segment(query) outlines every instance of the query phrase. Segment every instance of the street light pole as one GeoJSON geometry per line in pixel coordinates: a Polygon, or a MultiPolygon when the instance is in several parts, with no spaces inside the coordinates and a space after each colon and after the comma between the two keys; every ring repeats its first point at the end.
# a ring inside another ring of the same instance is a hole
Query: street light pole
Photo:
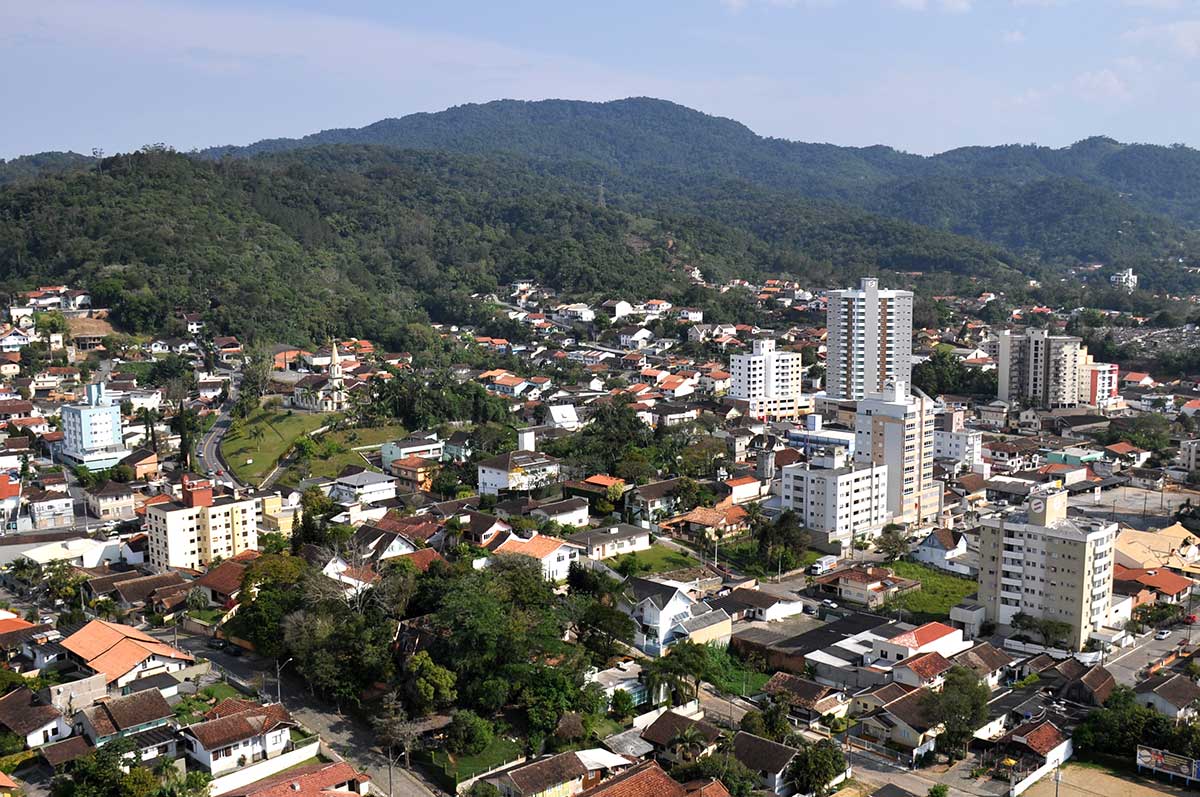
{"type": "Polygon", "coordinates": [[[282,699],[281,676],[282,669],[295,659],[290,658],[281,664],[280,664],[276,658],[276,671],[277,693],[277,703],[282,704],[282,699]]]}

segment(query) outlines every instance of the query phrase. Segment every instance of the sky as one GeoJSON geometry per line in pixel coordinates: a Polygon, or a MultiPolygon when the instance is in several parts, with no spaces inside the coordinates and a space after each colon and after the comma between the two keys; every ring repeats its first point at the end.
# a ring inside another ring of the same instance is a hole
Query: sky
{"type": "Polygon", "coordinates": [[[762,135],[856,146],[884,144],[924,155],[966,145],[1029,143],[1062,146],[1095,134],[1132,142],[1200,144],[1200,0],[468,0],[0,0],[0,158],[51,150],[124,152],[153,142],[183,150],[369,124],[378,119],[502,98],[611,100],[629,96],[659,97],[742,122],[762,135]]]}

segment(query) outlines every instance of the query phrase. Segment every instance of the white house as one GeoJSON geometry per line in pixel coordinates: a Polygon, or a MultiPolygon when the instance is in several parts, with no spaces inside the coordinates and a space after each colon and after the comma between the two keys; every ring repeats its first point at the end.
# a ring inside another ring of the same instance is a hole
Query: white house
{"type": "Polygon", "coordinates": [[[878,639],[873,645],[873,657],[882,661],[900,662],[918,653],[937,652],[948,658],[972,646],[971,642],[964,640],[962,630],[951,627],[939,622],[930,622],[909,631],[902,632],[886,639],[878,639]]]}
{"type": "Polygon", "coordinates": [[[1189,678],[1182,674],[1169,672],[1156,675],[1134,687],[1137,702],[1155,710],[1177,721],[1191,721],[1197,717],[1200,706],[1200,688],[1189,678]]]}
{"type": "Polygon", "coordinates": [[[793,794],[794,790],[787,781],[786,772],[792,760],[798,752],[797,748],[757,736],[740,730],[734,737],[732,749],[733,757],[749,769],[758,775],[761,787],[769,793],[783,797],[793,794]]]}
{"type": "Polygon", "coordinates": [[[143,677],[176,671],[192,665],[195,661],[193,656],[132,627],[96,619],[91,621],[69,636],[62,639],[61,644],[73,660],[95,672],[104,674],[110,689],[119,690],[143,677]]]}
{"type": "Polygon", "coordinates": [[[372,504],[393,499],[396,495],[396,479],[390,475],[364,470],[359,472],[338,477],[331,487],[330,496],[334,501],[344,505],[355,504],[372,504]]]}
{"type": "Polygon", "coordinates": [[[621,347],[628,349],[641,349],[647,347],[654,338],[653,332],[643,327],[627,327],[620,330],[619,339],[621,347]]]}
{"type": "Polygon", "coordinates": [[[561,526],[586,527],[589,519],[589,506],[587,500],[581,497],[573,497],[560,501],[540,504],[528,513],[532,516],[557,523],[561,526]]]}
{"type": "Polygon", "coordinates": [[[35,748],[65,738],[71,734],[71,727],[57,708],[48,701],[44,701],[34,692],[27,687],[19,687],[0,698],[0,727],[22,738],[28,748],[35,748]]]}
{"type": "Polygon", "coordinates": [[[571,563],[577,562],[584,558],[584,551],[583,547],[568,540],[534,533],[529,537],[522,537],[508,530],[498,535],[490,548],[494,554],[510,554],[530,557],[541,562],[543,574],[547,580],[558,583],[566,580],[571,563]]]}
{"type": "Polygon", "coordinates": [[[689,594],[685,585],[676,582],[655,580],[633,577],[625,581],[625,594],[619,605],[637,624],[634,634],[634,644],[645,653],[661,656],[671,644],[683,639],[701,643],[727,644],[732,632],[731,618],[724,609],[715,609],[695,599],[689,594]]]}
{"type": "Polygon", "coordinates": [[[940,689],[946,674],[953,666],[952,662],[937,651],[925,653],[919,653],[896,664],[892,669],[892,677],[893,681],[916,688],[927,687],[936,690],[940,689]]]}
{"type": "Polygon", "coordinates": [[[650,530],[623,523],[619,523],[586,530],[570,535],[567,539],[573,543],[580,545],[585,551],[585,555],[590,559],[599,560],[622,554],[647,550],[651,547],[650,530]]]}
{"type": "Polygon", "coordinates": [[[481,495],[495,495],[505,492],[528,491],[559,482],[560,462],[553,457],[533,450],[515,450],[477,463],[478,488],[481,495]]]}
{"type": "Polygon", "coordinates": [[[247,700],[227,698],[205,713],[205,720],[185,727],[181,729],[186,755],[215,777],[266,759],[276,758],[285,752],[290,742],[290,729],[297,726],[287,711],[279,704],[263,706],[247,700]]]}
{"type": "Polygon", "coordinates": [[[441,460],[445,452],[445,442],[441,440],[435,432],[414,432],[404,439],[387,442],[380,448],[381,466],[384,471],[390,472],[392,462],[414,456],[434,460],[441,460]]]}
{"type": "Polygon", "coordinates": [[[972,574],[970,568],[959,560],[967,554],[967,545],[965,536],[945,528],[935,528],[924,538],[913,553],[913,558],[917,561],[948,571],[965,574],[972,574]]]}

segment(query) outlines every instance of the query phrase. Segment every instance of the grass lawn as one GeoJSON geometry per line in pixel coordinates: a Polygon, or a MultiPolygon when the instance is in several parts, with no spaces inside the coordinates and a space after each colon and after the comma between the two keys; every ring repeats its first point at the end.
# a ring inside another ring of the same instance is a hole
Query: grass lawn
{"type": "Polygon", "coordinates": [[[949,615],[950,608],[977,590],[976,580],[947,573],[922,564],[905,561],[898,561],[885,565],[894,569],[899,576],[920,581],[922,586],[921,590],[906,594],[888,604],[887,609],[901,609],[913,615],[903,619],[918,622],[946,619],[949,615]]]}
{"type": "Polygon", "coordinates": [[[218,682],[200,690],[200,695],[218,702],[227,698],[242,698],[246,696],[230,684],[222,682],[218,682]]]}
{"type": "Polygon", "coordinates": [[[321,426],[330,418],[326,415],[302,413],[291,413],[287,410],[261,408],[243,421],[237,434],[226,434],[221,444],[222,455],[237,477],[245,482],[258,484],[274,466],[281,455],[291,447],[295,440],[321,426]],[[254,439],[254,429],[260,429],[264,432],[261,440],[254,439]],[[247,465],[247,459],[254,460],[247,465]]]}
{"type": "Polygon", "coordinates": [[[187,614],[194,619],[211,624],[217,623],[225,614],[225,610],[218,608],[197,609],[188,610],[187,614]]]}
{"type": "Polygon", "coordinates": [[[705,680],[722,693],[732,695],[743,695],[749,697],[762,692],[770,676],[749,666],[727,648],[709,648],[709,665],[705,680]]]}
{"type": "MultiPolygon", "coordinates": [[[[718,551],[718,562],[731,566],[744,574],[759,577],[774,576],[778,569],[763,561],[759,556],[757,542],[750,540],[742,540],[728,545],[721,545],[718,551]]],[[[799,566],[806,568],[820,556],[820,552],[808,550],[801,556],[799,566]]],[[[712,552],[710,545],[707,555],[711,558],[712,552]]]]}
{"type": "Polygon", "coordinates": [[[635,558],[642,566],[641,572],[652,573],[658,573],[695,566],[699,564],[698,560],[660,544],[653,544],[648,550],[625,554],[612,558],[606,562],[614,569],[620,571],[622,562],[635,558]]]}
{"type": "MultiPolygon", "coordinates": [[[[318,455],[309,462],[309,477],[334,477],[348,465],[368,466],[360,452],[352,449],[367,447],[377,448],[389,441],[404,437],[408,431],[401,425],[386,425],[385,426],[342,430],[322,434],[318,440],[318,455]],[[320,455],[321,447],[328,442],[335,443],[344,450],[325,458],[320,455]]],[[[280,483],[295,486],[305,476],[295,466],[281,476],[280,483]]]]}
{"type": "Polygon", "coordinates": [[[479,754],[467,756],[456,756],[443,750],[436,750],[428,753],[428,761],[452,786],[472,777],[476,774],[489,771],[518,758],[523,753],[523,745],[505,738],[498,737],[479,754]]]}

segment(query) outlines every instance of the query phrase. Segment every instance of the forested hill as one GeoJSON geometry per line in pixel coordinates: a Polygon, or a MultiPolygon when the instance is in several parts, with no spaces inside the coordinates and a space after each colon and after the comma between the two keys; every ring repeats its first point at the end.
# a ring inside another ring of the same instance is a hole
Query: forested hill
{"type": "Polygon", "coordinates": [[[335,143],[375,144],[478,154],[513,153],[542,160],[549,169],[583,161],[612,172],[623,187],[664,200],[679,193],[678,185],[738,180],[789,197],[830,200],[959,234],[973,236],[1053,262],[1095,260],[1137,266],[1200,254],[1193,228],[1200,225],[1200,152],[1189,148],[1122,144],[1107,138],[1091,138],[1061,149],[1033,146],[968,147],[925,158],[881,146],[858,148],[761,138],[739,122],[704,114],[664,100],[634,98],[604,103],[555,100],[532,102],[506,100],[384,120],[363,128],[330,130],[297,139],[274,139],[243,147],[216,147],[200,153],[205,157],[246,156],[335,143]]]}
{"type": "Polygon", "coordinates": [[[478,321],[482,303],[467,298],[518,277],[534,277],[571,294],[667,298],[701,305],[707,297],[690,286],[685,270],[696,265],[712,278],[788,273],[829,285],[879,270],[935,270],[994,278],[1016,277],[1017,258],[985,244],[848,208],[766,195],[743,183],[668,204],[629,196],[625,210],[598,204],[591,169],[538,170],[527,159],[511,156],[488,157],[346,145],[320,147],[244,160],[207,161],[159,149],[109,158],[89,169],[20,180],[0,189],[0,290],[23,288],[46,280],[87,286],[120,326],[132,332],[161,332],[174,308],[205,311],[218,329],[266,342],[311,343],[332,334],[369,336],[391,349],[423,348],[413,337],[430,334],[419,320],[478,321]]]}

